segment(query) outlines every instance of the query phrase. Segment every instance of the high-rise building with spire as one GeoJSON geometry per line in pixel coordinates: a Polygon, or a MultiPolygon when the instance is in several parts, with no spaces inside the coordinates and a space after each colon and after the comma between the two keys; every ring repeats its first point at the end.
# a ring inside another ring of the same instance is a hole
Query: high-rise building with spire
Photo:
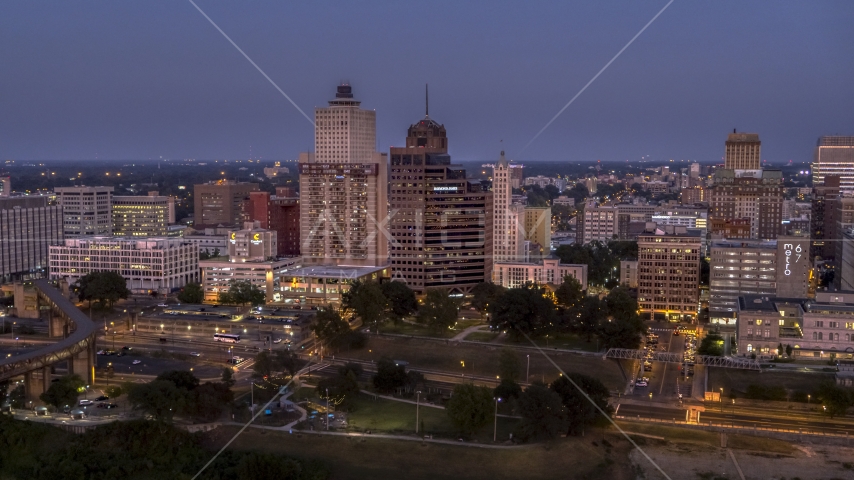
{"type": "Polygon", "coordinates": [[[524,223],[524,205],[512,205],[511,166],[502,150],[498,163],[494,165],[492,179],[493,207],[493,263],[512,262],[520,261],[523,257],[524,243],[524,230],[519,225],[524,223]]]}
{"type": "Polygon", "coordinates": [[[387,194],[387,157],[375,151],[376,135],[376,115],[374,111],[360,108],[361,101],[354,99],[351,85],[338,85],[335,99],[331,100],[327,108],[315,108],[315,152],[300,154],[299,165],[300,197],[300,252],[306,263],[318,265],[383,266],[388,264],[388,235],[385,228],[388,213],[387,194]]]}
{"type": "Polygon", "coordinates": [[[392,278],[407,283],[416,293],[423,294],[429,288],[444,288],[454,295],[467,293],[477,284],[489,279],[491,263],[487,257],[490,243],[492,216],[490,210],[491,196],[480,183],[468,180],[464,168],[451,164],[445,127],[429,117],[429,101],[425,101],[425,117],[409,127],[405,147],[391,147],[390,152],[390,214],[389,227],[392,239],[390,250],[392,278]]]}

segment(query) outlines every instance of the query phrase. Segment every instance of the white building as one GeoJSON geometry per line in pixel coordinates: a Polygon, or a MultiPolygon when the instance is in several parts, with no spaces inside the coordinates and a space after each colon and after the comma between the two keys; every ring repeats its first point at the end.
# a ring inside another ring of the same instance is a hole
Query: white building
{"type": "Polygon", "coordinates": [[[556,198],[552,202],[554,206],[569,206],[571,207],[575,205],[575,199],[571,197],[563,196],[565,195],[561,195],[556,198]]]}
{"type": "Polygon", "coordinates": [[[587,202],[583,212],[577,218],[577,243],[586,244],[594,240],[605,242],[612,240],[618,233],[618,208],[612,205],[604,206],[597,205],[593,200],[587,202]]]}
{"type": "Polygon", "coordinates": [[[517,288],[523,286],[527,283],[559,285],[567,275],[576,279],[581,285],[583,290],[587,290],[587,284],[588,264],[562,264],[557,257],[548,257],[537,263],[516,263],[508,262],[495,264],[493,273],[494,283],[507,288],[517,288]]]}
{"type": "Polygon", "coordinates": [[[840,175],[840,191],[842,195],[854,195],[854,136],[824,136],[819,138],[816,148],[811,170],[814,186],[823,185],[825,176],[830,175],[840,175]]]}
{"type": "Polygon", "coordinates": [[[638,260],[620,260],[620,285],[629,288],[638,288],[638,260]]]}
{"type": "Polygon", "coordinates": [[[277,232],[261,228],[259,220],[252,222],[245,222],[243,229],[230,232],[228,238],[227,252],[230,259],[243,262],[250,261],[264,261],[272,258],[276,256],[277,248],[277,232]]]}
{"type": "Polygon", "coordinates": [[[213,255],[222,256],[227,255],[228,249],[228,239],[230,229],[226,227],[214,227],[201,230],[194,230],[185,232],[183,236],[185,241],[198,245],[200,253],[205,253],[209,255],[213,255]]]}
{"type": "Polygon", "coordinates": [[[316,108],[315,153],[300,153],[299,168],[300,196],[300,250],[306,263],[329,265],[379,266],[388,264],[388,250],[389,236],[384,227],[388,216],[388,164],[386,155],[375,151],[376,130],[375,126],[376,116],[375,111],[360,109],[360,101],[354,100],[350,85],[340,85],[328,108],[316,108]]]}
{"type": "Polygon", "coordinates": [[[499,161],[493,168],[493,254],[494,262],[514,262],[522,258],[524,245],[524,231],[520,226],[524,221],[524,206],[512,204],[512,191],[510,179],[510,165],[502,150],[499,161]]]}
{"type": "Polygon", "coordinates": [[[72,187],[58,187],[54,190],[57,195],[58,203],[62,206],[63,214],[63,229],[65,238],[74,238],[86,236],[107,236],[112,235],[112,197],[113,187],[97,187],[76,186],[72,187]]]}
{"type": "Polygon", "coordinates": [[[114,237],[91,236],[72,239],[67,239],[61,244],[49,246],[49,264],[50,278],[66,278],[71,283],[91,272],[106,271],[116,271],[127,280],[127,286],[133,293],[146,293],[152,291],[167,293],[184,286],[189,283],[198,281],[199,257],[198,246],[179,238],[156,237],[141,239],[114,237]]]}
{"type": "Polygon", "coordinates": [[[156,195],[156,191],[154,195],[150,194],[146,196],[112,196],[112,212],[113,236],[149,237],[164,236],[168,235],[168,226],[175,223],[175,206],[174,197],[156,195]]]}

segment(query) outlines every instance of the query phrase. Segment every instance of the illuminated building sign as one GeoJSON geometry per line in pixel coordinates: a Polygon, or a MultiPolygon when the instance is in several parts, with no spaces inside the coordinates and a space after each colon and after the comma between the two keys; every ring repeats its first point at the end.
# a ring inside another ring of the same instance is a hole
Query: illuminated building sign
{"type": "Polygon", "coordinates": [[[435,186],[434,188],[433,186],[433,191],[440,192],[455,192],[459,190],[459,187],[455,186],[435,186]]]}
{"type": "Polygon", "coordinates": [[[262,242],[260,233],[254,233],[252,236],[251,243],[257,245],[261,244],[262,242]]]}

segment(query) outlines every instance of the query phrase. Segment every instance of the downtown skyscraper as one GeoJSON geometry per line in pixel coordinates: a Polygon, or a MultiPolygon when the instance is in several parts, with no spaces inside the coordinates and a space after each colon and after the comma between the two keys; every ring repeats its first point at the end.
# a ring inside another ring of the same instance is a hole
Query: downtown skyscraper
{"type": "Polygon", "coordinates": [[[461,166],[452,164],[448,151],[448,141],[445,128],[430,118],[428,109],[424,118],[409,127],[405,147],[390,148],[390,201],[391,265],[393,278],[404,282],[419,295],[431,288],[447,289],[451,294],[466,294],[477,284],[490,279],[491,262],[488,256],[492,230],[491,194],[484,189],[481,183],[468,180],[466,172],[461,166]]]}
{"type": "Polygon", "coordinates": [[[334,99],[329,101],[329,107],[315,109],[315,152],[301,153],[299,161],[300,199],[300,252],[306,264],[325,265],[380,266],[388,264],[388,237],[385,227],[388,213],[387,196],[387,156],[375,151],[376,137],[376,112],[360,108],[361,102],[355,99],[350,85],[339,85],[334,99]]]}

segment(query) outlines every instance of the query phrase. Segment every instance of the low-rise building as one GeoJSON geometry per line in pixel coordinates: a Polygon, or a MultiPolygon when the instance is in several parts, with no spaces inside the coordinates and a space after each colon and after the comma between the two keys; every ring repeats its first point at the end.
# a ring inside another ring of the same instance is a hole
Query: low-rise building
{"type": "Polygon", "coordinates": [[[737,354],[743,356],[754,354],[772,356],[776,355],[778,347],[788,345],[793,348],[800,347],[803,336],[800,325],[803,319],[805,300],[759,295],[746,295],[738,298],[737,305],[737,354]]]}
{"type": "Polygon", "coordinates": [[[49,246],[49,264],[50,278],[59,279],[64,278],[73,283],[90,272],[107,271],[116,271],[127,280],[127,287],[134,293],[146,293],[154,291],[160,293],[168,293],[178,289],[189,283],[198,281],[199,257],[198,246],[179,238],[155,237],[140,239],[120,237],[103,237],[96,236],[67,239],[60,244],[49,246]]]}
{"type": "Polygon", "coordinates": [[[634,289],[638,287],[638,260],[622,260],[620,263],[620,285],[625,287],[634,289]]]}
{"type": "Polygon", "coordinates": [[[516,263],[508,262],[495,264],[493,274],[493,282],[506,288],[517,288],[523,286],[527,283],[560,285],[566,276],[570,276],[576,279],[581,285],[583,290],[587,290],[587,284],[588,264],[562,264],[556,256],[550,256],[537,263],[516,263]]]}

